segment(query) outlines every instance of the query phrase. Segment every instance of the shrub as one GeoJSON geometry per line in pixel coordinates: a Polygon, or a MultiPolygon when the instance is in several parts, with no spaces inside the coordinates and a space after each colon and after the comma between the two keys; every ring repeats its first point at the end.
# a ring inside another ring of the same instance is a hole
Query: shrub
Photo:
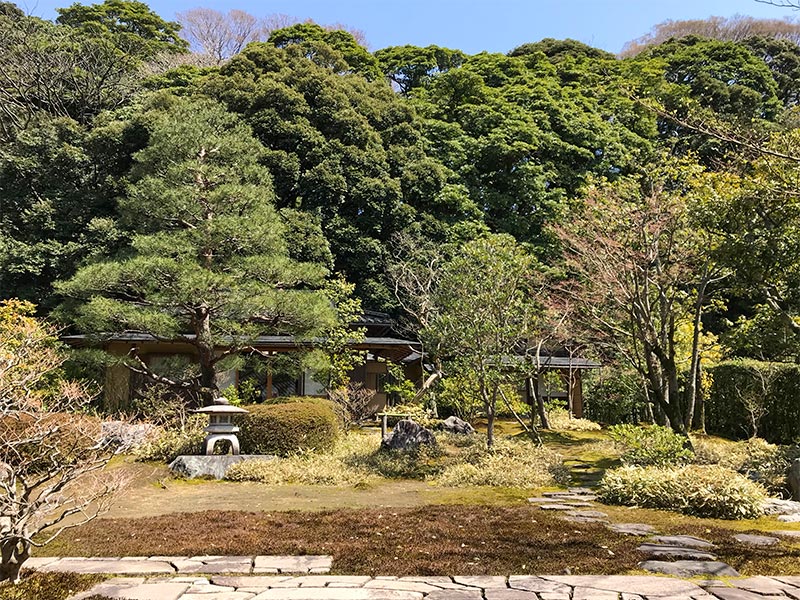
{"type": "Polygon", "coordinates": [[[788,496],[790,492],[787,478],[789,469],[794,459],[800,457],[800,446],[783,446],[771,444],[758,438],[737,442],[706,437],[694,438],[695,464],[714,464],[735,470],[762,484],[770,494],[788,496]]]}
{"type": "Polygon", "coordinates": [[[135,450],[134,455],[138,461],[156,461],[170,463],[178,456],[185,455],[199,454],[202,449],[202,443],[205,436],[204,428],[208,422],[208,417],[204,415],[195,415],[188,417],[183,427],[161,428],[160,432],[135,450]]]}
{"type": "Polygon", "coordinates": [[[608,471],[599,484],[598,493],[602,501],[611,504],[671,510],[699,517],[730,519],[757,518],[763,514],[762,504],[766,498],[764,488],[730,469],[717,466],[701,466],[691,465],[679,467],[624,467],[608,471]]]}
{"type": "Polygon", "coordinates": [[[498,439],[491,450],[487,450],[484,445],[470,447],[473,451],[465,454],[464,461],[447,466],[435,479],[436,484],[445,487],[483,486],[535,488],[567,483],[569,479],[569,472],[563,464],[563,458],[554,451],[522,441],[498,439]]]}
{"type": "Polygon", "coordinates": [[[658,466],[686,464],[693,459],[693,452],[686,447],[688,439],[675,433],[669,428],[656,425],[636,425],[624,424],[609,427],[609,437],[624,450],[621,459],[624,465],[654,465],[658,466]]]}
{"type": "Polygon", "coordinates": [[[287,456],[303,450],[322,450],[331,448],[339,432],[339,418],[326,400],[316,402],[292,402],[276,404],[245,406],[250,412],[237,418],[237,422],[241,429],[239,436],[243,452],[253,454],[275,454],[281,456],[287,456]]]}
{"type": "Polygon", "coordinates": [[[751,420],[752,415],[746,404],[761,403],[758,418],[759,431],[769,442],[787,444],[800,440],[800,396],[797,392],[800,387],[800,364],[768,363],[752,360],[737,359],[720,363],[708,370],[714,379],[705,405],[707,430],[713,434],[736,439],[747,438],[753,435],[751,420]]]}
{"type": "Polygon", "coordinates": [[[254,481],[269,485],[296,484],[334,486],[346,485],[357,486],[368,485],[375,476],[365,469],[354,467],[343,462],[349,457],[360,455],[367,456],[377,451],[380,441],[377,437],[353,433],[339,437],[330,452],[316,454],[307,452],[272,460],[256,460],[240,462],[232,466],[226,473],[226,479],[234,481],[254,481]]]}
{"type": "Polygon", "coordinates": [[[546,410],[549,424],[551,429],[557,431],[597,431],[602,428],[599,424],[587,419],[573,417],[566,408],[555,405],[550,405],[546,410]]]}

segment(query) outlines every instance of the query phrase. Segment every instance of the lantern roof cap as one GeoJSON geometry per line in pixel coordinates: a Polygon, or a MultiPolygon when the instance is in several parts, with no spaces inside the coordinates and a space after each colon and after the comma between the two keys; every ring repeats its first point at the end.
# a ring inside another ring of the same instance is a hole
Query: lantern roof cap
{"type": "Polygon", "coordinates": [[[197,409],[191,412],[205,414],[235,414],[248,413],[248,410],[235,406],[229,404],[227,399],[223,397],[214,399],[214,404],[197,409]]]}

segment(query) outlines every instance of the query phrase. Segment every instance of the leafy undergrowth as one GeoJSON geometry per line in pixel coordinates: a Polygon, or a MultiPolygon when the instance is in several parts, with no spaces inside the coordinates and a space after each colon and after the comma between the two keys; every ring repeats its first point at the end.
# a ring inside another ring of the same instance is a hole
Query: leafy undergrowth
{"type": "MultiPolygon", "coordinates": [[[[102,575],[90,574],[60,573],[40,573],[28,571],[23,571],[21,581],[15,585],[0,585],[0,600],[64,600],[78,593],[89,589],[106,578],[102,575]]],[[[100,596],[94,596],[85,600],[106,600],[100,596]]]]}
{"type": "MultiPolygon", "coordinates": [[[[179,513],[144,519],[102,519],[66,533],[45,549],[48,554],[109,556],[132,555],[168,555],[333,554],[335,574],[390,575],[501,574],[523,573],[560,574],[568,568],[573,574],[617,574],[633,572],[645,556],[635,550],[641,540],[618,535],[597,524],[575,524],[530,506],[470,506],[433,506],[404,509],[341,510],[315,513],[301,512],[268,513],[226,512],[179,513]]],[[[731,529],[706,526],[705,520],[682,517],[658,528],[664,533],[680,533],[699,536],[719,544],[718,556],[745,574],[800,574],[800,548],[788,547],[747,549],[733,542],[731,529]]]]}

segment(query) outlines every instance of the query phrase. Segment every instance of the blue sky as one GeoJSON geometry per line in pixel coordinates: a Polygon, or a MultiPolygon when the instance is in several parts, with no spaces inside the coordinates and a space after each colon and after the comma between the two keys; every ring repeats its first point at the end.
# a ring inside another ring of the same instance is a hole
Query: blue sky
{"type": "MultiPolygon", "coordinates": [[[[176,12],[202,5],[224,11],[235,7],[257,15],[281,13],[325,23],[339,22],[364,31],[372,50],[392,45],[410,44],[423,46],[433,44],[455,48],[471,53],[482,51],[505,52],[525,42],[537,41],[545,37],[564,38],[569,37],[617,53],[624,43],[645,33],[655,24],[670,19],[705,18],[712,15],[727,16],[738,14],[775,18],[790,16],[800,19],[800,13],[759,3],[754,0],[454,0],[275,0],[264,2],[253,0],[151,0],[147,3],[164,18],[173,19],[176,12]]],[[[55,7],[68,5],[72,0],[16,0],[27,12],[47,18],[55,17],[55,7]]],[[[81,0],[85,5],[101,0],[81,0]]]]}

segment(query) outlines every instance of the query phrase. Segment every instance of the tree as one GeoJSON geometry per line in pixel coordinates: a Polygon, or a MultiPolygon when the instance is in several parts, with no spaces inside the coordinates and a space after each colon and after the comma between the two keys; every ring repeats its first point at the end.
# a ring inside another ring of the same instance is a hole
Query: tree
{"type": "Polygon", "coordinates": [[[84,32],[31,17],[0,14],[0,138],[5,142],[12,140],[17,133],[24,130],[41,115],[72,118],[82,124],[87,124],[102,110],[115,108],[126,102],[138,88],[136,72],[141,63],[140,58],[116,46],[112,40],[86,35],[84,32]]]}
{"type": "Polygon", "coordinates": [[[320,289],[327,271],[322,264],[293,260],[291,247],[296,241],[286,239],[283,221],[272,205],[273,195],[270,173],[261,165],[264,151],[247,126],[214,102],[182,100],[166,97],[164,111],[153,111],[149,145],[136,154],[127,197],[120,201],[121,218],[134,232],[132,247],[115,258],[84,267],[56,289],[74,302],[66,304],[81,330],[96,334],[130,331],[146,333],[159,340],[191,344],[198,358],[199,376],[176,381],[153,372],[133,350],[131,368],[161,382],[198,393],[207,403],[217,392],[217,371],[245,348],[254,337],[263,333],[309,335],[332,321],[331,306],[320,289]]]}
{"type": "Polygon", "coordinates": [[[319,347],[326,357],[326,365],[321,372],[321,376],[326,382],[326,388],[329,395],[346,396],[350,373],[365,361],[365,352],[351,349],[353,344],[363,342],[366,332],[366,328],[354,328],[353,324],[363,316],[360,300],[353,297],[354,285],[347,282],[340,276],[328,282],[325,292],[336,314],[336,322],[321,333],[323,338],[319,347]]]}
{"type": "Polygon", "coordinates": [[[377,51],[374,55],[385,75],[399,90],[403,95],[409,95],[412,90],[423,86],[430,82],[435,75],[446,72],[462,65],[466,57],[463,52],[432,45],[423,48],[409,45],[388,47],[377,51]]]}
{"type": "Polygon", "coordinates": [[[233,9],[226,13],[209,8],[199,7],[177,14],[177,17],[182,26],[184,33],[192,46],[202,53],[210,56],[219,64],[240,52],[249,43],[255,41],[263,41],[268,34],[263,21],[244,11],[233,9]]]}
{"type": "Polygon", "coordinates": [[[449,231],[480,221],[480,213],[455,174],[429,155],[421,134],[422,118],[383,81],[368,82],[356,74],[342,75],[307,58],[303,44],[289,43],[283,48],[255,42],[223,66],[219,75],[207,77],[200,89],[210,97],[219,98],[248,123],[265,148],[265,162],[274,176],[277,206],[300,210],[308,218],[318,218],[335,258],[334,270],[356,285],[356,294],[368,308],[392,310],[395,302],[387,282],[385,270],[388,243],[396,232],[418,226],[435,240],[446,239],[449,231]]]}
{"type": "Polygon", "coordinates": [[[80,384],[62,379],[59,370],[63,360],[53,328],[43,324],[32,317],[34,305],[9,299],[0,303],[0,437],[4,441],[0,447],[0,583],[17,583],[21,567],[29,557],[32,547],[40,547],[50,542],[66,529],[84,524],[105,511],[114,495],[125,483],[118,475],[101,472],[113,455],[113,449],[103,439],[100,421],[85,415],[91,397],[80,384]]]}
{"type": "Polygon", "coordinates": [[[421,332],[424,337],[433,341],[441,349],[446,371],[474,378],[487,420],[488,447],[493,445],[496,408],[503,383],[518,383],[519,376],[515,358],[532,333],[540,313],[541,291],[537,274],[539,267],[534,259],[508,235],[488,235],[463,245],[456,255],[445,265],[434,297],[436,312],[431,324],[421,332]]]}
{"type": "Polygon", "coordinates": [[[611,184],[599,182],[588,189],[584,208],[556,230],[565,250],[565,265],[570,276],[561,292],[574,304],[576,322],[599,346],[607,348],[630,364],[647,383],[648,399],[677,433],[688,433],[694,416],[702,346],[702,317],[713,288],[725,275],[708,250],[714,242],[714,237],[696,228],[691,216],[689,200],[700,195],[697,179],[703,173],[691,164],[666,164],[652,167],[648,173],[611,184]],[[688,366],[680,364],[678,342],[680,328],[685,325],[691,330],[688,366]],[[682,371],[688,372],[682,385],[682,371]]]}
{"type": "Polygon", "coordinates": [[[788,40],[800,44],[800,24],[794,22],[790,19],[761,19],[744,15],[736,15],[729,18],[714,16],[704,19],[682,20],[669,20],[655,25],[648,34],[626,43],[621,52],[622,57],[631,57],[650,47],[659,45],[673,38],[696,36],[720,41],[741,42],[756,35],[777,40],[788,40]]]}
{"type": "Polygon", "coordinates": [[[165,21],[144,3],[137,0],[105,0],[101,3],[86,6],[75,2],[70,7],[57,9],[59,16],[56,23],[81,30],[94,37],[108,36],[115,40],[120,47],[125,46],[144,58],[152,58],[162,52],[182,53],[188,51],[188,43],[179,37],[180,23],[165,21]]]}

